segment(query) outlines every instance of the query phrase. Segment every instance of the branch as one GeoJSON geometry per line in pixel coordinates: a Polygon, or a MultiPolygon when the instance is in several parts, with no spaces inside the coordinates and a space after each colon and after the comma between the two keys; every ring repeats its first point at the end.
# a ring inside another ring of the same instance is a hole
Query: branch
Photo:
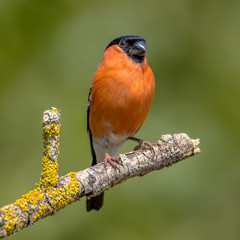
{"type": "Polygon", "coordinates": [[[89,198],[97,195],[106,190],[135,176],[142,176],[152,171],[164,168],[196,154],[200,152],[199,146],[199,139],[195,140],[190,139],[185,133],[169,135],[169,134],[161,136],[156,145],[152,150],[142,149],[124,154],[120,154],[119,158],[122,160],[122,165],[119,165],[117,169],[103,163],[98,164],[79,172],[71,172],[64,176],[58,177],[58,164],[57,162],[59,151],[60,111],[55,108],[52,108],[44,112],[42,123],[43,129],[43,143],[44,145],[42,163],[42,170],[40,182],[36,184],[35,189],[25,194],[13,203],[5,206],[0,209],[0,239],[13,234],[27,227],[32,225],[39,220],[48,216],[53,215],[65,207],[85,196],[89,198]]]}

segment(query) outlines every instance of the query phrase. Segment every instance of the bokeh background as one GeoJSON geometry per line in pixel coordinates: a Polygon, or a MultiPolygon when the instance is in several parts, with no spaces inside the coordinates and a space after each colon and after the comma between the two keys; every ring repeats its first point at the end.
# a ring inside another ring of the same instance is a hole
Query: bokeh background
{"type": "MultiPolygon", "coordinates": [[[[148,48],[147,58],[156,78],[156,92],[153,105],[145,124],[137,136],[155,142],[161,134],[185,132],[192,138],[201,138],[201,154],[166,169],[130,180],[108,191],[105,197],[105,203],[102,211],[87,213],[85,209],[85,199],[71,205],[54,216],[40,221],[33,226],[15,235],[11,239],[100,239],[139,239],[187,240],[192,239],[240,239],[240,163],[239,159],[240,79],[240,0],[210,0],[206,1],[188,0],[108,1],[46,0],[0,0],[0,190],[0,206],[8,204],[33,188],[40,176],[42,147],[41,138],[41,121],[43,111],[53,106],[62,110],[61,142],[59,163],[61,175],[88,167],[91,161],[88,137],[86,130],[86,113],[88,92],[91,78],[108,43],[117,36],[128,34],[141,35],[147,40],[148,48]]],[[[122,151],[130,151],[135,145],[130,142],[122,151]]]]}

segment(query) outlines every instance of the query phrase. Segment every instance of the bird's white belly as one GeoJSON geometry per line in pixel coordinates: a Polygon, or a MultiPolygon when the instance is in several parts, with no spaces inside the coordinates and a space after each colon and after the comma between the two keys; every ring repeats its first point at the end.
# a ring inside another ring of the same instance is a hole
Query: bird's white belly
{"type": "Polygon", "coordinates": [[[127,141],[127,138],[130,136],[117,136],[113,134],[110,134],[112,135],[108,138],[109,142],[107,149],[107,151],[103,143],[95,140],[93,136],[93,146],[96,156],[97,163],[103,162],[104,160],[105,155],[106,151],[110,156],[115,157],[116,157],[121,148],[124,146],[127,141]]]}

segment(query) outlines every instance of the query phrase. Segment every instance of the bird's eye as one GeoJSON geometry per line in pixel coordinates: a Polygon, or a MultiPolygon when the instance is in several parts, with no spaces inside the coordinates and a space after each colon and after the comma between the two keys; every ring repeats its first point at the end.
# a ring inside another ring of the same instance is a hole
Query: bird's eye
{"type": "Polygon", "coordinates": [[[119,46],[122,47],[126,47],[127,46],[127,42],[125,40],[121,40],[119,43],[119,46]]]}

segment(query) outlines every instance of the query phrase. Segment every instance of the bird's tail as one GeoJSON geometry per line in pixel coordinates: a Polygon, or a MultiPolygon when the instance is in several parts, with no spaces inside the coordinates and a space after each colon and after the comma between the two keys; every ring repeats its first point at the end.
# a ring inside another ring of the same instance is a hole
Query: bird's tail
{"type": "Polygon", "coordinates": [[[102,207],[103,203],[104,196],[104,192],[103,192],[99,195],[91,198],[88,200],[87,198],[87,202],[86,207],[87,205],[87,211],[91,211],[92,209],[97,210],[98,210],[102,207]]]}
{"type": "MultiPolygon", "coordinates": [[[[100,210],[100,209],[103,205],[104,193],[103,191],[100,195],[93,197],[89,199],[87,199],[86,203],[87,211],[91,211],[92,209],[96,210],[100,210]]],[[[92,165],[93,167],[96,163],[97,165],[97,159],[96,154],[93,147],[93,137],[89,128],[88,128],[90,140],[91,152],[93,158],[92,165]]],[[[98,161],[100,162],[104,161],[104,154],[103,157],[102,161],[98,161]]],[[[89,115],[89,108],[88,110],[88,117],[89,115]]],[[[88,121],[89,123],[89,120],[88,121]]]]}

